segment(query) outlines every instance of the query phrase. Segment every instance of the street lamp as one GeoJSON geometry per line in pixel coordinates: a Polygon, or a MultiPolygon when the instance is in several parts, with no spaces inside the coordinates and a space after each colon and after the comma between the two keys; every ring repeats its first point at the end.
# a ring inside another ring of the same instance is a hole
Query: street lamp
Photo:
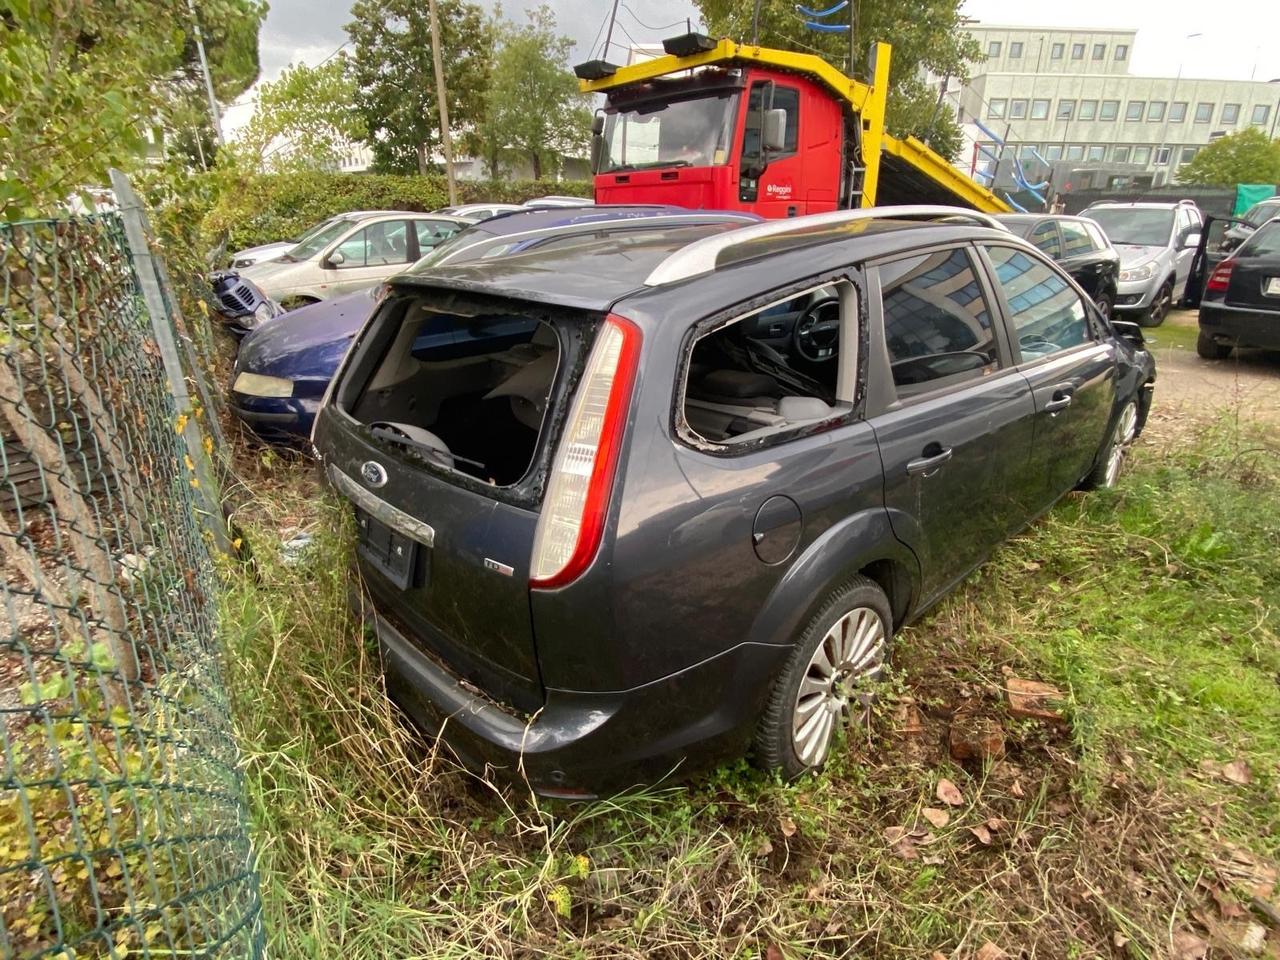
{"type": "MultiPolygon", "coordinates": [[[[1171,90],[1168,106],[1166,110],[1161,142],[1157,146],[1153,160],[1159,157],[1160,150],[1168,146],[1168,135],[1172,112],[1181,78],[1188,42],[1203,36],[1200,32],[1185,35],[1174,85],[1171,90]]],[[[1173,165],[1172,147],[1169,147],[1170,153],[1166,164],[1170,169],[1164,181],[1166,186],[1172,178],[1173,165]]],[[[1190,101],[1187,108],[1191,107],[1190,101]]],[[[1184,114],[1184,123],[1186,119],[1184,114]]]]}

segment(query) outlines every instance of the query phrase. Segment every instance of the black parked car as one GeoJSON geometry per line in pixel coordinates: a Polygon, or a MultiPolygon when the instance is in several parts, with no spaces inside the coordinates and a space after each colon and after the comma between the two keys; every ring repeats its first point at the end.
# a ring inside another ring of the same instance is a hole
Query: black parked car
{"type": "Polygon", "coordinates": [[[1110,317],[1116,298],[1121,258],[1097,223],[1085,218],[1059,215],[1010,214],[996,217],[1014,233],[1027,239],[1035,246],[1054,260],[1075,279],[1105,315],[1110,317]]]}
{"type": "Polygon", "coordinates": [[[1198,354],[1205,359],[1223,359],[1236,347],[1257,347],[1280,351],[1280,217],[1268,222],[1247,237],[1234,253],[1214,265],[1205,284],[1199,314],[1198,354]]]}
{"type": "Polygon", "coordinates": [[[317,418],[314,440],[331,483],[355,506],[359,559],[392,695],[469,762],[520,772],[542,794],[577,798],[656,779],[753,748],[757,761],[790,777],[822,765],[841,726],[887,661],[891,637],[1068,490],[1112,484],[1149,408],[1155,367],[1135,325],[1108,322],[1052,260],[984,215],[945,207],[841,211],[744,227],[689,243],[669,236],[625,248],[614,240],[402,275],[347,357],[317,418]]]}

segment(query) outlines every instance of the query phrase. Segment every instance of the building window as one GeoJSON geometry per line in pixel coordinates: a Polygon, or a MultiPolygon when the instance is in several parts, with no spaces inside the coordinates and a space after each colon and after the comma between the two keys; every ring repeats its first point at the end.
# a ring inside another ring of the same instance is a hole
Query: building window
{"type": "Polygon", "coordinates": [[[1106,149],[1105,145],[1097,145],[1088,147],[1086,159],[1091,162],[1100,162],[1104,161],[1106,153],[1106,149]]]}
{"type": "Polygon", "coordinates": [[[1103,121],[1112,121],[1116,120],[1118,114],[1119,100],[1104,100],[1100,102],[1099,115],[1099,119],[1103,121]]]}
{"type": "Polygon", "coordinates": [[[1098,102],[1095,100],[1081,100],[1079,110],[1079,120],[1092,120],[1096,119],[1098,102]]]}
{"type": "Polygon", "coordinates": [[[1129,101],[1126,108],[1125,121],[1138,121],[1142,120],[1146,105],[1145,101],[1129,101]]]}
{"type": "Polygon", "coordinates": [[[990,41],[988,47],[988,57],[993,59],[999,57],[1001,53],[1002,45],[1000,41],[990,41]]]}
{"type": "Polygon", "coordinates": [[[1081,43],[1077,43],[1072,45],[1071,60],[1080,60],[1084,58],[1085,48],[1085,44],[1081,43]]]}
{"type": "Polygon", "coordinates": [[[1224,104],[1220,122],[1225,125],[1233,125],[1238,122],[1241,105],[1234,103],[1224,104]]]}
{"type": "Polygon", "coordinates": [[[1128,44],[1117,44],[1114,50],[1114,59],[1117,61],[1124,61],[1127,59],[1128,49],[1128,44]]]}
{"type": "Polygon", "coordinates": [[[1212,121],[1213,108],[1213,104],[1201,102],[1197,104],[1194,116],[1194,123],[1208,123],[1212,121]]]}
{"type": "Polygon", "coordinates": [[[1147,121],[1157,122],[1164,119],[1166,108],[1166,103],[1162,101],[1151,101],[1148,106],[1147,117],[1147,121]]]}
{"type": "Polygon", "coordinates": [[[1046,159],[1052,162],[1053,161],[1061,160],[1063,155],[1063,147],[1060,145],[1049,145],[1046,149],[1046,159]]]}
{"type": "Polygon", "coordinates": [[[1106,51],[1106,45],[1102,43],[1093,45],[1092,58],[1096,61],[1100,61],[1105,59],[1106,51]]]}
{"type": "Polygon", "coordinates": [[[1007,99],[992,99],[988,105],[988,118],[993,119],[1003,119],[1006,115],[1007,99]]]}
{"type": "Polygon", "coordinates": [[[1015,41],[1010,43],[1009,52],[1009,59],[1020,59],[1023,55],[1024,46],[1023,42],[1015,41]]]}
{"type": "Polygon", "coordinates": [[[1181,165],[1189,163],[1194,159],[1198,152],[1199,148],[1194,146],[1190,147],[1184,147],[1181,152],[1179,161],[1181,165]]]}
{"type": "Polygon", "coordinates": [[[1047,99],[1033,99],[1031,102],[1031,120],[1044,120],[1048,118],[1050,106],[1050,101],[1047,99]]]}
{"type": "Polygon", "coordinates": [[[1252,112],[1251,123],[1255,125],[1265,125],[1268,121],[1270,110],[1270,105],[1255,105],[1252,112]]]}
{"type": "Polygon", "coordinates": [[[1163,166],[1168,164],[1171,151],[1169,147],[1159,147],[1155,152],[1155,158],[1154,162],[1156,166],[1163,166]]]}
{"type": "Polygon", "coordinates": [[[1114,150],[1114,162],[1119,163],[1126,163],[1129,161],[1130,149],[1129,145],[1117,145],[1114,150]]]}
{"type": "Polygon", "coordinates": [[[1151,154],[1151,146],[1134,146],[1132,158],[1134,163],[1145,166],[1150,162],[1151,154]]]}
{"type": "Polygon", "coordinates": [[[1074,115],[1076,101],[1065,99],[1059,101],[1057,112],[1056,119],[1062,121],[1070,121],[1074,115]]]}
{"type": "Polygon", "coordinates": [[[1065,48],[1063,43],[1054,43],[1051,47],[1051,60],[1059,60],[1063,59],[1065,48]]]}
{"type": "Polygon", "coordinates": [[[1067,147],[1065,158],[1070,161],[1077,161],[1083,159],[1085,149],[1083,145],[1073,144],[1067,147]]]}
{"type": "Polygon", "coordinates": [[[1027,115],[1028,103],[1028,99],[1015,99],[1010,101],[1009,108],[1009,115],[1010,119],[1017,120],[1025,119],[1027,115]]]}
{"type": "Polygon", "coordinates": [[[1186,114],[1188,106],[1188,102],[1174,102],[1170,104],[1169,115],[1169,121],[1175,123],[1180,123],[1185,121],[1186,114]]]}

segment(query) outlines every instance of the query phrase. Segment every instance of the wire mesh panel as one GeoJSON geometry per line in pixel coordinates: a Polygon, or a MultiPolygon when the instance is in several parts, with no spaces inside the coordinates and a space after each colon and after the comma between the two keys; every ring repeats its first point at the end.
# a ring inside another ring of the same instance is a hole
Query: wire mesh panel
{"type": "Polygon", "coordinates": [[[0,225],[0,556],[5,572],[0,678],[0,957],[258,957],[262,941],[258,889],[215,639],[217,587],[209,545],[197,519],[199,486],[158,350],[119,218],[113,214],[84,219],[0,225]]]}

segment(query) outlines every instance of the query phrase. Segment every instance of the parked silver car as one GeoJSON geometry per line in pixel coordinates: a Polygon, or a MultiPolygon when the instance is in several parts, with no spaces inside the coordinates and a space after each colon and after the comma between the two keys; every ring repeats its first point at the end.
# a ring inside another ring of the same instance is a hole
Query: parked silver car
{"type": "Polygon", "coordinates": [[[398,213],[403,211],[383,210],[374,211],[352,211],[329,217],[313,225],[291,239],[276,241],[247,248],[234,252],[230,256],[230,268],[239,270],[253,265],[278,259],[298,245],[305,242],[338,221],[355,219],[380,214],[398,213]]]}
{"type": "Polygon", "coordinates": [[[519,204],[499,203],[471,203],[443,207],[433,211],[434,213],[461,217],[475,222],[479,222],[501,214],[526,209],[519,204]]]}
{"type": "Polygon", "coordinates": [[[1160,325],[1174,305],[1184,300],[1187,292],[1187,281],[1203,227],[1203,216],[1193,201],[1184,200],[1176,202],[1102,202],[1091,205],[1081,214],[1100,225],[1121,257],[1119,280],[1113,312],[1117,318],[1136,320],[1140,325],[1152,327],[1160,325]]]}
{"type": "Polygon", "coordinates": [[[403,270],[441,242],[470,225],[471,221],[461,217],[436,214],[383,211],[344,215],[293,248],[276,260],[251,266],[240,272],[242,276],[253,281],[267,296],[288,307],[324,300],[374,285],[403,270]]]}

